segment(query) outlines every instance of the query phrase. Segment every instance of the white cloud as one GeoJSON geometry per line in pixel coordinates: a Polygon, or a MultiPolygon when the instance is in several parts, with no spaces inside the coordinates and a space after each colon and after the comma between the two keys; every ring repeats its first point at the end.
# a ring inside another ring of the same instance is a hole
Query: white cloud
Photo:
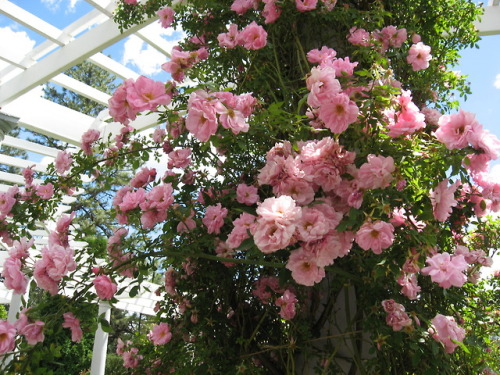
{"type": "Polygon", "coordinates": [[[66,9],[65,12],[70,13],[74,12],[75,10],[76,4],[81,0],[41,0],[44,5],[50,10],[54,12],[58,11],[62,3],[67,3],[66,9]]]}
{"type": "MultiPolygon", "coordinates": [[[[0,27],[0,48],[8,59],[16,62],[20,62],[28,53],[28,52],[32,50],[35,45],[35,41],[29,38],[28,34],[23,31],[15,31],[10,27],[0,27]]],[[[8,64],[4,62],[0,61],[0,69],[5,68],[8,64]]]]}
{"type": "Polygon", "coordinates": [[[494,85],[497,89],[500,89],[500,74],[497,74],[495,78],[494,85]]]}
{"type": "Polygon", "coordinates": [[[492,180],[498,183],[500,183],[500,164],[496,164],[491,168],[490,173],[490,175],[492,180]]]}
{"type": "MultiPolygon", "coordinates": [[[[153,75],[161,72],[161,65],[169,59],[157,50],[146,43],[141,39],[134,35],[132,35],[125,41],[122,62],[124,64],[128,64],[137,67],[139,73],[146,75],[153,75]]],[[[173,30],[172,28],[166,29],[162,28],[157,22],[147,27],[148,32],[158,35],[164,39],[166,45],[165,49],[169,51],[183,39],[185,35],[183,32],[173,30]]]]}

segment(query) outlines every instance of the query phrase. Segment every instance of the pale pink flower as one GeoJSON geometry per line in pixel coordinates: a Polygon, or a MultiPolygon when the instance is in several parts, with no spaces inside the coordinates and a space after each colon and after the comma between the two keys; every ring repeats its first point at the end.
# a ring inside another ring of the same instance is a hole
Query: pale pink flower
{"type": "Polygon", "coordinates": [[[263,21],[267,24],[274,23],[280,16],[282,12],[282,11],[281,7],[277,4],[278,0],[263,0],[264,4],[265,4],[263,9],[261,13],[265,20],[263,21]]]}
{"type": "Polygon", "coordinates": [[[349,34],[347,37],[348,40],[351,44],[355,45],[364,46],[368,46],[372,45],[371,37],[369,33],[365,30],[361,28],[353,27],[349,30],[349,34]]]}
{"type": "MultiPolygon", "coordinates": [[[[329,66],[335,70],[335,73],[336,77],[352,76],[354,73],[354,68],[360,63],[356,62],[351,62],[348,56],[344,58],[337,58],[333,60],[334,61],[328,63],[328,67],[329,66]]],[[[347,90],[345,90],[344,93],[349,95],[347,90]]]]}
{"type": "Polygon", "coordinates": [[[383,47],[386,49],[390,47],[400,48],[407,38],[407,32],[405,28],[397,29],[395,26],[391,25],[385,27],[381,30],[379,35],[381,36],[383,47]]]}
{"type": "Polygon", "coordinates": [[[176,229],[178,233],[183,233],[188,232],[196,228],[196,223],[193,218],[194,216],[194,212],[195,211],[191,210],[190,215],[187,217],[182,218],[182,219],[179,223],[176,229]]]}
{"type": "Polygon", "coordinates": [[[124,362],[123,366],[126,368],[136,368],[139,364],[140,360],[142,360],[143,356],[138,354],[139,350],[136,348],[131,348],[130,350],[123,352],[122,357],[124,362]]]}
{"type": "Polygon", "coordinates": [[[282,224],[274,221],[267,221],[259,218],[252,233],[254,238],[254,241],[259,250],[266,254],[268,254],[287,247],[290,243],[295,232],[296,227],[295,223],[282,224]]]}
{"type": "Polygon", "coordinates": [[[407,274],[403,273],[397,280],[398,284],[402,287],[401,293],[411,300],[415,300],[417,297],[417,295],[420,291],[422,287],[418,286],[416,274],[415,273],[407,274]]]}
{"type": "Polygon", "coordinates": [[[284,225],[293,225],[300,219],[301,213],[300,207],[297,207],[295,201],[289,196],[284,195],[278,198],[271,197],[266,199],[263,203],[260,204],[256,211],[262,220],[271,222],[275,222],[284,225]]]}
{"type": "Polygon", "coordinates": [[[171,101],[172,97],[166,90],[164,82],[156,81],[144,76],[140,76],[134,83],[127,88],[127,102],[134,107],[136,112],[141,112],[147,110],[156,110],[159,105],[168,105],[171,101]]]}
{"type": "Polygon", "coordinates": [[[471,141],[476,133],[481,132],[482,127],[475,118],[475,114],[461,110],[460,109],[459,113],[441,116],[438,121],[439,129],[434,133],[436,138],[449,149],[461,149],[467,146],[471,141]]]}
{"type": "Polygon", "coordinates": [[[238,28],[238,24],[231,24],[227,33],[223,33],[219,34],[217,38],[219,43],[219,46],[228,48],[229,49],[235,48],[237,45],[237,38],[239,34],[238,28]]]}
{"type": "Polygon", "coordinates": [[[440,342],[444,345],[446,353],[453,353],[458,344],[454,343],[454,341],[462,342],[465,337],[465,329],[461,327],[456,323],[454,318],[450,316],[445,316],[441,314],[437,314],[436,317],[431,320],[433,327],[434,332],[432,336],[437,342],[440,342]]]}
{"type": "Polygon", "coordinates": [[[439,253],[427,258],[425,262],[429,265],[421,270],[421,274],[430,276],[432,281],[437,283],[442,287],[446,289],[452,286],[461,287],[468,280],[464,272],[469,267],[463,255],[451,255],[445,252],[443,253],[439,253]]]}
{"type": "Polygon", "coordinates": [[[92,153],[92,144],[99,139],[100,135],[99,131],[95,129],[90,129],[83,133],[82,138],[81,147],[85,155],[91,155],[92,153]]]}
{"type": "Polygon", "coordinates": [[[167,28],[170,27],[173,21],[174,17],[174,10],[168,6],[157,11],[157,15],[159,16],[159,22],[163,28],[167,28]]]}
{"type": "Polygon", "coordinates": [[[9,251],[9,255],[12,257],[20,259],[27,258],[29,255],[29,249],[33,246],[34,242],[34,237],[29,240],[25,237],[21,237],[19,241],[15,240],[13,243],[12,247],[9,251]]]}
{"type": "Polygon", "coordinates": [[[228,215],[228,210],[222,207],[220,203],[216,204],[218,205],[212,206],[207,206],[206,211],[204,218],[202,220],[203,224],[207,227],[207,231],[209,234],[212,233],[219,234],[221,228],[224,224],[224,218],[228,215]]]}
{"type": "Polygon", "coordinates": [[[143,203],[146,198],[146,194],[145,189],[141,188],[135,191],[125,191],[122,201],[118,206],[121,212],[125,212],[137,208],[142,203],[143,203]]]}
{"type": "Polygon", "coordinates": [[[10,187],[8,192],[0,192],[0,219],[2,219],[9,215],[17,200],[16,201],[15,195],[18,193],[14,193],[14,192],[10,187]]]}
{"type": "Polygon", "coordinates": [[[389,110],[383,111],[388,121],[389,137],[398,137],[402,135],[409,135],[426,127],[425,119],[425,115],[419,111],[418,107],[412,102],[411,92],[408,90],[404,90],[401,95],[397,97],[396,102],[399,107],[399,111],[389,110]]]}
{"type": "Polygon", "coordinates": [[[244,15],[243,14],[250,9],[257,9],[259,2],[259,0],[234,0],[230,8],[233,11],[240,15],[244,15]]]}
{"type": "Polygon", "coordinates": [[[388,187],[393,179],[393,174],[396,168],[395,167],[393,157],[376,156],[370,153],[367,157],[367,162],[360,166],[357,178],[358,186],[361,188],[369,189],[384,188],[388,187]]]}
{"type": "Polygon", "coordinates": [[[13,351],[15,347],[15,341],[16,329],[13,325],[6,321],[0,321],[0,354],[4,354],[8,352],[13,351]]]}
{"type": "Polygon", "coordinates": [[[309,62],[313,63],[317,63],[321,64],[322,63],[331,61],[336,57],[337,53],[335,50],[326,46],[324,46],[320,49],[314,49],[308,52],[307,54],[307,58],[309,62]]]}
{"type": "Polygon", "coordinates": [[[310,203],[314,200],[315,192],[313,185],[310,182],[300,178],[295,178],[286,178],[276,185],[273,186],[273,193],[278,196],[285,195],[292,197],[298,205],[306,205],[310,203]]]}
{"type": "Polygon", "coordinates": [[[108,300],[112,299],[117,291],[117,285],[111,280],[109,276],[105,275],[99,275],[93,280],[93,284],[95,288],[97,294],[100,299],[104,300],[108,300]]]}
{"type": "Polygon", "coordinates": [[[239,111],[239,110],[228,107],[223,110],[224,111],[219,112],[219,120],[222,126],[226,129],[230,129],[234,134],[238,134],[241,132],[247,132],[249,128],[249,125],[246,120],[242,112],[239,111]]]}
{"type": "Polygon", "coordinates": [[[316,8],[318,0],[295,0],[296,7],[299,12],[303,12],[313,10],[316,8]]]}
{"type": "Polygon", "coordinates": [[[73,159],[70,152],[66,151],[59,151],[56,157],[54,162],[55,168],[58,174],[62,176],[64,176],[66,172],[70,169],[73,159]]]}
{"type": "Polygon", "coordinates": [[[306,80],[306,84],[307,88],[310,92],[307,99],[308,105],[312,107],[318,107],[329,98],[341,93],[341,87],[340,83],[336,78],[336,72],[333,67],[326,65],[322,65],[317,67],[312,68],[310,74],[306,80]]]}
{"type": "Polygon", "coordinates": [[[443,181],[439,182],[435,189],[430,190],[430,198],[432,203],[433,209],[433,213],[436,220],[443,222],[449,217],[452,211],[452,207],[454,207],[457,205],[457,201],[454,196],[456,190],[461,183],[460,181],[456,181],[453,185],[448,186],[448,179],[444,179],[443,181]]]}
{"type": "Polygon", "coordinates": [[[288,269],[292,272],[292,278],[299,284],[307,286],[312,286],[316,283],[320,282],[325,276],[325,271],[323,267],[318,266],[315,254],[305,251],[301,246],[299,248],[291,252],[286,267],[288,269]]]}
{"type": "Polygon", "coordinates": [[[42,199],[51,199],[54,193],[54,187],[52,183],[46,183],[48,184],[38,185],[36,187],[36,194],[42,199]]]}
{"type": "Polygon", "coordinates": [[[170,326],[166,323],[162,322],[152,327],[154,328],[149,332],[148,337],[153,343],[155,345],[163,345],[167,343],[171,340],[172,336],[172,334],[170,331],[170,326]]]}
{"type": "Polygon", "coordinates": [[[5,261],[3,266],[2,275],[4,279],[5,288],[13,290],[15,294],[25,295],[29,279],[22,271],[22,264],[20,259],[10,256],[5,261]]]}
{"type": "Polygon", "coordinates": [[[74,342],[80,342],[83,336],[83,334],[82,330],[80,326],[80,321],[70,312],[63,314],[64,321],[61,325],[65,328],[69,328],[71,331],[71,340],[74,342]]]}
{"type": "Polygon", "coordinates": [[[425,122],[431,125],[437,126],[442,115],[442,113],[438,110],[434,108],[426,107],[425,107],[420,111],[425,117],[425,122]]]}
{"type": "Polygon", "coordinates": [[[337,94],[329,97],[321,102],[318,115],[319,119],[323,121],[326,127],[336,134],[339,134],[346,130],[349,125],[357,121],[359,110],[358,106],[345,94],[337,94]]]}
{"type": "Polygon", "coordinates": [[[500,141],[495,135],[484,129],[480,126],[478,130],[472,133],[469,140],[470,144],[477,150],[481,151],[485,155],[491,160],[497,159],[500,155],[500,141]]]}
{"type": "Polygon", "coordinates": [[[392,312],[399,310],[401,311],[405,311],[405,310],[404,306],[400,304],[395,302],[395,300],[391,299],[387,299],[389,300],[383,300],[381,303],[382,306],[385,312],[389,313],[392,312]]]}
{"type": "Polygon", "coordinates": [[[245,204],[250,206],[258,202],[260,198],[259,199],[258,191],[257,187],[244,184],[239,184],[236,189],[237,201],[240,203],[245,204]]]}
{"type": "Polygon", "coordinates": [[[237,37],[237,43],[245,48],[249,50],[257,50],[262,48],[266,46],[267,42],[267,33],[262,26],[259,25],[254,21],[241,30],[237,37]]]}
{"type": "Polygon", "coordinates": [[[392,312],[391,313],[390,311],[386,317],[386,323],[393,328],[394,331],[399,331],[405,327],[412,325],[412,320],[411,320],[406,312],[400,310],[396,310],[392,312]]]}
{"type": "Polygon", "coordinates": [[[143,168],[133,177],[129,183],[129,185],[135,188],[141,188],[154,181],[157,173],[155,168],[150,168],[144,167],[146,168],[143,168]]]}
{"type": "Polygon", "coordinates": [[[368,221],[363,224],[356,234],[355,241],[363,250],[372,250],[376,254],[381,254],[382,250],[391,246],[394,240],[394,227],[389,223],[382,221],[378,221],[372,222],[368,221]]]}
{"type": "Polygon", "coordinates": [[[189,132],[193,134],[196,138],[202,142],[206,142],[210,137],[216,133],[218,125],[215,108],[205,99],[196,94],[196,92],[191,94],[190,98],[190,102],[188,106],[188,112],[186,120],[186,127],[189,132]]]}
{"type": "Polygon", "coordinates": [[[191,164],[191,148],[184,148],[176,150],[175,150],[171,152],[168,154],[169,160],[167,166],[169,169],[174,168],[185,168],[189,165],[191,164]]]}
{"type": "Polygon", "coordinates": [[[233,222],[234,228],[228,236],[226,243],[229,247],[229,248],[234,249],[240,246],[243,241],[249,237],[248,231],[252,231],[255,226],[255,221],[256,217],[248,213],[243,213],[233,222]]]}
{"type": "Polygon", "coordinates": [[[138,4],[138,0],[122,0],[127,4],[132,5],[136,5],[138,4]]]}
{"type": "Polygon", "coordinates": [[[429,67],[429,62],[432,58],[431,52],[431,48],[429,46],[425,45],[421,42],[411,45],[407,58],[407,62],[412,65],[412,69],[415,71],[423,70],[429,67]]]}
{"type": "Polygon", "coordinates": [[[275,304],[276,306],[280,307],[280,315],[283,319],[288,320],[293,319],[296,313],[295,309],[295,305],[298,301],[294,293],[287,289],[282,296],[276,299],[275,304]]]}
{"type": "Polygon", "coordinates": [[[39,287],[48,291],[52,296],[58,293],[58,285],[64,276],[76,269],[76,263],[74,259],[74,251],[70,248],[66,248],[57,244],[53,244],[48,247],[45,247],[41,250],[42,258],[35,263],[33,275],[39,287]]]}
{"type": "Polygon", "coordinates": [[[302,215],[297,225],[298,233],[299,240],[306,242],[316,241],[321,239],[331,230],[329,223],[326,219],[323,213],[314,206],[312,207],[306,207],[302,208],[302,215]]]}
{"type": "Polygon", "coordinates": [[[29,345],[35,345],[39,342],[44,342],[44,337],[43,328],[45,323],[39,320],[32,323],[27,324],[21,329],[19,329],[19,334],[24,335],[29,345]]]}
{"type": "Polygon", "coordinates": [[[206,47],[202,47],[195,51],[183,51],[179,46],[175,46],[172,50],[171,55],[171,60],[163,64],[162,64],[161,68],[167,72],[170,73],[173,79],[178,82],[182,82],[184,79],[186,71],[202,60],[206,59],[208,56],[208,51],[206,47]]]}

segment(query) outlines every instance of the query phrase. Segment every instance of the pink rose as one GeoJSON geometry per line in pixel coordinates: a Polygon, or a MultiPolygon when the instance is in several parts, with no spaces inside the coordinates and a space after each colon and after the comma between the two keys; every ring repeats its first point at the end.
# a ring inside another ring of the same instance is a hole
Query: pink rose
{"type": "Polygon", "coordinates": [[[83,336],[83,334],[82,330],[80,326],[80,321],[70,312],[63,314],[64,321],[61,325],[65,328],[69,328],[71,331],[71,340],[74,342],[80,342],[83,336]]]}
{"type": "Polygon", "coordinates": [[[394,227],[389,223],[381,221],[376,221],[374,222],[365,222],[361,227],[356,234],[355,241],[363,250],[372,250],[376,254],[381,254],[382,250],[391,246],[394,240],[394,227]]]}
{"type": "Polygon", "coordinates": [[[104,300],[108,300],[112,299],[115,294],[117,290],[117,284],[113,283],[109,276],[105,275],[98,275],[93,281],[94,286],[97,294],[100,299],[104,300]]]}
{"type": "Polygon", "coordinates": [[[149,332],[148,337],[155,345],[162,345],[167,343],[171,340],[172,336],[172,334],[170,331],[170,326],[166,323],[162,322],[152,327],[154,328],[149,332]]]}
{"type": "Polygon", "coordinates": [[[0,321],[0,355],[14,350],[15,342],[16,328],[11,324],[6,321],[0,321]]]}

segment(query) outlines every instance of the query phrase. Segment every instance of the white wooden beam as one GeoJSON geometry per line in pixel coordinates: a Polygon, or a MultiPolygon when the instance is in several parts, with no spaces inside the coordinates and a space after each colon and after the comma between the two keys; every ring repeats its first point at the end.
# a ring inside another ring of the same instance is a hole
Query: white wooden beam
{"type": "Polygon", "coordinates": [[[36,143],[21,139],[10,136],[5,136],[5,138],[2,142],[2,146],[3,145],[23,150],[27,151],[46,156],[56,157],[59,150],[42,145],[36,143]]]}
{"type": "Polygon", "coordinates": [[[91,56],[88,60],[94,64],[107,71],[125,80],[129,78],[137,79],[139,76],[139,74],[130,69],[107,56],[101,53],[91,56]]]}
{"type": "Polygon", "coordinates": [[[94,120],[94,118],[63,106],[43,98],[28,94],[5,106],[4,110],[8,113],[20,118],[19,121],[19,126],[60,140],[71,144],[80,147],[82,133],[89,129],[94,120]]]}
{"type": "Polygon", "coordinates": [[[155,20],[151,19],[140,25],[134,26],[127,30],[121,33],[113,20],[109,20],[88,31],[84,34],[48,56],[39,62],[31,66],[25,71],[6,82],[0,88],[0,106],[4,106],[35,87],[46,82],[56,75],[77,64],[100,51],[142,28],[155,20]]]}
{"type": "Polygon", "coordinates": [[[0,0],[0,13],[1,13],[41,35],[55,43],[63,45],[69,41],[71,37],[52,25],[39,18],[31,13],[7,0],[0,0]]]}
{"type": "Polygon", "coordinates": [[[38,163],[34,163],[33,161],[22,159],[17,157],[13,157],[8,155],[2,155],[0,160],[0,164],[23,169],[30,168],[28,167],[34,166],[32,170],[39,172],[46,172],[46,166],[38,163]]]}
{"type": "Polygon", "coordinates": [[[488,6],[484,6],[484,15],[482,16],[480,21],[475,23],[479,36],[496,35],[500,34],[500,7],[498,4],[498,0],[496,0],[496,5],[488,6]]]}
{"type": "Polygon", "coordinates": [[[69,90],[81,95],[98,103],[104,106],[108,107],[108,101],[111,97],[111,96],[82,82],[61,73],[51,79],[52,82],[64,87],[69,90]]]}

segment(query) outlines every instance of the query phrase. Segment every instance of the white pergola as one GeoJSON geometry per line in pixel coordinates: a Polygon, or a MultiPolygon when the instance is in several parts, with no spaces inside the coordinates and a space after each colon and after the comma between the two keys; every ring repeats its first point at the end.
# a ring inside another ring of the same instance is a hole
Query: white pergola
{"type": "MultiPolygon", "coordinates": [[[[165,55],[165,62],[169,58],[170,47],[168,41],[154,33],[150,26],[156,19],[151,19],[122,33],[112,20],[113,11],[116,7],[116,0],[85,0],[93,9],[63,29],[59,28],[8,0],[0,0],[0,14],[38,34],[44,41],[36,46],[22,58],[13,59],[8,51],[0,50],[0,60],[8,65],[0,71],[0,114],[17,121],[17,125],[63,141],[78,148],[82,134],[89,129],[98,129],[102,134],[119,132],[120,124],[106,121],[111,117],[105,109],[95,118],[54,103],[33,94],[42,85],[51,82],[103,105],[107,106],[109,95],[63,74],[67,69],[87,60],[122,79],[137,78],[139,74],[101,52],[133,34],[138,37],[153,49],[165,55]]],[[[31,161],[0,154],[0,164],[22,168],[35,165],[35,170],[45,172],[45,165],[37,161],[42,157],[49,161],[54,159],[58,151],[54,149],[21,139],[5,136],[4,145],[28,151],[31,161]]],[[[500,0],[490,0],[481,21],[476,24],[480,36],[500,34],[500,0]]],[[[134,299],[124,295],[116,307],[129,311],[151,314],[157,298],[153,293],[145,292],[134,299]]],[[[101,329],[97,329],[91,375],[104,374],[107,336],[101,329]]],[[[0,303],[9,303],[13,309],[8,318],[15,319],[20,300],[0,284],[0,303]]],[[[20,175],[0,172],[0,191],[5,191],[13,184],[24,185],[24,179],[20,175]]],[[[139,116],[131,125],[139,131],[157,125],[157,115],[139,116]]],[[[37,234],[37,246],[43,246],[47,233],[43,227],[37,234]]],[[[109,317],[109,306],[101,304],[100,313],[107,312],[109,317]]],[[[0,252],[0,268],[5,258],[5,250],[0,252]]],[[[62,206],[61,212],[70,207],[62,206]]],[[[74,243],[76,247],[85,245],[74,243]]],[[[0,116],[0,127],[3,120],[0,116]]]]}

